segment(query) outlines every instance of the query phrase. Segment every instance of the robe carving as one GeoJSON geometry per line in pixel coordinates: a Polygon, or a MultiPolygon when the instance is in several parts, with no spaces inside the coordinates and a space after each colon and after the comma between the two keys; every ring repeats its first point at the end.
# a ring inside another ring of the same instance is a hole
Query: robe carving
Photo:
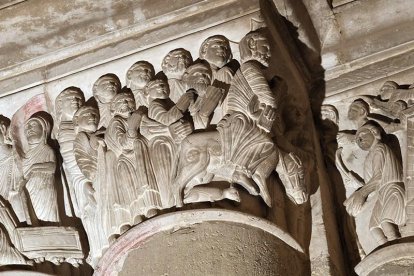
{"type": "Polygon", "coordinates": [[[24,177],[27,181],[25,186],[27,190],[34,210],[37,218],[42,221],[57,222],[59,221],[57,198],[57,191],[55,185],[55,179],[56,159],[54,151],[49,145],[41,143],[37,145],[26,153],[23,162],[23,169],[24,177]],[[40,168],[31,169],[34,165],[40,168]]]}
{"type": "Polygon", "coordinates": [[[381,222],[387,222],[402,226],[405,222],[406,217],[405,208],[405,194],[402,169],[400,163],[390,148],[386,145],[382,143],[378,143],[368,154],[364,163],[364,176],[365,186],[375,185],[378,197],[373,210],[369,225],[370,229],[380,227],[381,222]]]}

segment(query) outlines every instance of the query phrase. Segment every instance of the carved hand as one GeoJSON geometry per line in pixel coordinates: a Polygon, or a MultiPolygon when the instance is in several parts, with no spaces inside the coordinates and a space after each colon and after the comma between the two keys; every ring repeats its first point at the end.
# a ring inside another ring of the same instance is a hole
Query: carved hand
{"type": "Polygon", "coordinates": [[[139,129],[141,122],[143,113],[139,110],[138,110],[131,114],[127,121],[128,125],[128,128],[131,130],[136,131],[139,129]]]}
{"type": "Polygon", "coordinates": [[[190,123],[182,121],[177,121],[179,122],[174,123],[169,126],[169,130],[171,134],[171,136],[177,144],[178,143],[182,141],[182,140],[190,134],[192,133],[192,128],[190,123]]]}
{"type": "Polygon", "coordinates": [[[182,112],[186,111],[189,108],[190,104],[194,103],[194,101],[196,93],[194,89],[190,89],[185,93],[183,94],[177,102],[176,105],[177,108],[182,112]]]}
{"type": "Polygon", "coordinates": [[[276,110],[276,109],[269,105],[266,105],[263,111],[263,116],[269,121],[273,121],[275,120],[277,115],[276,110]]]}
{"type": "Polygon", "coordinates": [[[360,212],[366,200],[366,197],[359,191],[355,191],[346,201],[345,199],[344,206],[345,206],[347,211],[350,215],[355,216],[360,212]]]}
{"type": "Polygon", "coordinates": [[[209,116],[214,110],[217,106],[224,92],[224,90],[223,89],[219,89],[215,88],[217,89],[209,89],[207,92],[201,105],[200,112],[199,112],[201,116],[209,116]]]}
{"type": "Polygon", "coordinates": [[[349,133],[339,132],[337,135],[337,139],[338,145],[344,145],[349,144],[353,142],[355,138],[355,135],[349,133]]]}

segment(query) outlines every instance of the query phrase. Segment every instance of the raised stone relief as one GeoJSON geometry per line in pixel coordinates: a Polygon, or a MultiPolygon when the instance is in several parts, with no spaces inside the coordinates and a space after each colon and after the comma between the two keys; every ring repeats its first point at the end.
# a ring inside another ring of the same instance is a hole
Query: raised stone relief
{"type": "Polygon", "coordinates": [[[336,153],[336,165],[342,177],[346,189],[347,197],[344,203],[347,212],[355,218],[356,231],[360,244],[360,252],[370,253],[377,246],[408,235],[412,219],[409,211],[411,204],[411,170],[408,165],[411,161],[410,136],[412,129],[410,122],[413,112],[413,104],[411,100],[413,95],[411,87],[403,88],[393,81],[386,81],[380,89],[377,95],[371,96],[361,95],[350,104],[347,115],[349,121],[353,126],[353,130],[340,130],[337,137],[338,143],[338,149],[336,153]]]}
{"type": "Polygon", "coordinates": [[[297,205],[309,200],[305,178],[308,168],[308,143],[298,134],[305,123],[302,108],[284,107],[295,113],[293,118],[282,117],[281,100],[288,88],[278,76],[269,82],[264,71],[269,64],[270,44],[261,29],[246,35],[240,42],[241,65],[233,59],[229,40],[221,35],[211,36],[201,44],[199,60],[194,62],[191,53],[181,48],[170,51],[162,61],[161,67],[167,79],[147,61],[137,61],[126,72],[126,87],[122,88],[121,82],[115,74],[105,74],[91,84],[93,96],[88,102],[79,88],[72,86],[60,92],[54,100],[54,123],[44,116],[45,104],[30,113],[24,108],[20,117],[26,120],[24,135],[17,134],[10,138],[7,119],[0,120],[0,166],[6,168],[0,171],[0,193],[12,215],[1,221],[6,230],[0,233],[0,244],[6,253],[0,264],[12,264],[50,261],[57,264],[65,261],[78,266],[85,253],[89,253],[86,260],[94,269],[109,246],[133,226],[160,213],[172,212],[186,204],[192,209],[195,203],[226,201],[236,207],[243,202],[244,195],[261,206],[276,204],[269,186],[281,181],[289,199],[297,205]],[[66,217],[78,217],[86,233],[89,251],[83,253],[78,231],[65,225],[66,217]],[[58,140],[60,157],[51,146],[52,122],[54,126],[53,138],[58,140]],[[22,145],[23,154],[18,154],[14,144],[22,145]],[[274,171],[279,177],[268,180],[274,171]],[[282,139],[292,143],[283,147],[282,139]]]}

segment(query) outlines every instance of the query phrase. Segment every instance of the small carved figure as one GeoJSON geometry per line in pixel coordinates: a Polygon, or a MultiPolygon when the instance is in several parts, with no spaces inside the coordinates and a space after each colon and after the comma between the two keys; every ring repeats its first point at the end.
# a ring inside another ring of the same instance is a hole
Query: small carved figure
{"type": "Polygon", "coordinates": [[[170,95],[171,100],[176,103],[181,96],[189,89],[182,81],[182,77],[185,71],[193,62],[192,58],[191,53],[184,49],[180,48],[171,51],[165,56],[162,62],[162,69],[168,79],[168,82],[171,94],[170,95]]]}
{"type": "Polygon", "coordinates": [[[93,95],[97,102],[99,107],[100,119],[99,128],[104,127],[105,129],[108,125],[112,117],[110,110],[111,103],[116,94],[120,92],[121,88],[121,84],[119,79],[116,75],[112,74],[107,74],[102,76],[94,83],[93,88],[93,95]]]}
{"type": "MultiPolygon", "coordinates": [[[[355,99],[357,100],[353,101],[349,107],[348,112],[348,119],[355,124],[355,129],[358,129],[368,121],[368,116],[370,112],[369,110],[369,106],[364,100],[360,99],[355,99]]],[[[337,136],[338,143],[341,147],[348,144],[355,143],[355,134],[342,131],[340,131],[337,136]]]]}
{"type": "Polygon", "coordinates": [[[196,63],[187,68],[183,76],[183,81],[193,87],[197,88],[193,89],[197,94],[198,96],[194,104],[191,105],[189,110],[194,122],[195,129],[203,129],[207,128],[210,121],[210,116],[214,111],[222,98],[224,94],[224,90],[211,85],[212,75],[211,70],[206,64],[202,63],[196,63]],[[200,90],[198,89],[197,84],[202,85],[200,90]],[[207,88],[204,88],[206,84],[207,88]]]}
{"type": "MultiPolygon", "coordinates": [[[[172,181],[176,173],[177,159],[177,153],[178,146],[173,139],[165,135],[154,137],[150,140],[149,147],[151,155],[151,159],[161,198],[163,208],[168,208],[174,205],[174,201],[171,189],[172,185],[172,181]]],[[[169,127],[178,122],[183,116],[183,114],[193,102],[194,96],[193,92],[188,92],[182,95],[175,105],[169,98],[169,92],[168,85],[165,81],[157,79],[149,82],[145,88],[146,93],[148,96],[149,102],[148,117],[161,124],[169,127]]],[[[187,128],[188,130],[185,136],[189,135],[193,129],[187,128]]],[[[182,132],[186,130],[184,128],[182,132]]]]}
{"type": "MultiPolygon", "coordinates": [[[[386,242],[400,237],[398,226],[404,224],[406,219],[405,208],[405,194],[402,168],[400,162],[389,147],[385,144],[381,142],[381,128],[372,122],[368,122],[359,128],[356,137],[356,142],[361,149],[369,152],[364,163],[364,182],[358,184],[362,187],[353,193],[344,203],[347,211],[350,215],[355,216],[360,212],[369,195],[376,191],[378,195],[372,214],[369,225],[371,233],[380,245],[386,242]]],[[[355,178],[354,181],[359,181],[355,178]]]]}
{"type": "Polygon", "coordinates": [[[277,106],[276,97],[270,89],[267,81],[262,71],[262,66],[267,67],[270,59],[270,45],[265,35],[259,31],[249,32],[241,41],[239,45],[242,64],[233,79],[227,96],[224,109],[227,115],[237,111],[247,115],[251,118],[256,121],[257,126],[269,133],[276,118],[276,110],[277,106]]]}
{"type": "Polygon", "coordinates": [[[128,69],[126,77],[126,86],[131,89],[131,90],[134,95],[137,107],[144,106],[148,107],[149,103],[147,98],[149,96],[145,94],[144,86],[148,85],[146,84],[154,78],[155,74],[154,68],[149,62],[145,61],[139,61],[135,63],[128,69]]]}
{"type": "Polygon", "coordinates": [[[148,217],[155,215],[157,209],[161,209],[161,201],[150,158],[148,151],[148,141],[138,133],[143,114],[139,110],[134,113],[136,108],[133,95],[129,93],[121,93],[114,97],[111,106],[111,111],[114,116],[109,125],[106,132],[105,139],[108,149],[106,160],[107,164],[107,179],[105,196],[102,200],[109,206],[109,217],[106,218],[107,226],[107,235],[118,234],[123,226],[127,227],[141,221],[141,215],[148,217]]]}
{"type": "MultiPolygon", "coordinates": [[[[225,84],[230,85],[234,74],[233,70],[226,65],[230,62],[232,58],[232,54],[229,41],[225,36],[220,35],[216,35],[210,37],[203,41],[199,51],[199,55],[200,59],[205,60],[209,63],[211,68],[212,74],[212,81],[213,85],[217,85],[213,81],[218,81],[225,84]]],[[[223,88],[223,86],[218,86],[223,88]]]]}
{"type": "Polygon", "coordinates": [[[40,113],[36,113],[29,118],[25,125],[25,133],[28,142],[29,148],[23,159],[23,171],[26,182],[25,186],[27,190],[37,219],[42,221],[55,222],[59,221],[57,198],[57,190],[55,181],[56,159],[54,151],[47,143],[51,133],[50,125],[47,119],[40,113]]]}
{"type": "Polygon", "coordinates": [[[24,184],[22,172],[18,167],[18,161],[17,154],[12,147],[9,132],[10,120],[0,114],[0,196],[11,204],[13,210],[20,222],[26,221],[29,225],[31,222],[27,205],[27,199],[24,190],[24,184]]]}
{"type": "Polygon", "coordinates": [[[167,83],[160,79],[150,81],[144,89],[148,95],[148,100],[149,104],[148,113],[148,117],[164,125],[168,126],[182,118],[184,113],[194,101],[195,96],[192,91],[187,92],[180,97],[175,105],[169,100],[169,94],[170,92],[167,83]]]}
{"type": "Polygon", "coordinates": [[[73,87],[69,87],[62,91],[57,97],[55,101],[56,118],[56,122],[58,130],[57,137],[60,146],[60,150],[63,160],[63,168],[67,176],[63,183],[67,182],[68,189],[72,205],[76,216],[82,217],[83,208],[86,202],[83,191],[86,180],[85,178],[78,168],[73,151],[73,143],[76,136],[73,123],[73,117],[76,111],[85,104],[85,99],[83,93],[79,88],[73,87]]]}
{"type": "Polygon", "coordinates": [[[195,187],[188,191],[184,196],[184,201],[183,199],[184,204],[200,202],[212,202],[219,201],[224,199],[228,199],[236,202],[240,202],[240,196],[238,190],[232,186],[226,189],[222,189],[215,187],[195,187]]]}
{"type": "Polygon", "coordinates": [[[89,182],[85,183],[83,192],[84,196],[87,200],[82,217],[83,222],[89,241],[90,252],[88,261],[94,268],[102,254],[102,250],[109,245],[103,231],[101,216],[102,210],[101,187],[106,180],[102,171],[105,167],[104,160],[104,142],[103,137],[98,136],[96,133],[99,121],[99,113],[96,108],[89,106],[83,106],[75,113],[73,121],[75,126],[76,136],[74,143],[74,156],[79,167],[85,177],[89,182]],[[102,169],[98,172],[98,165],[102,169]],[[98,159],[101,162],[98,164],[98,159]]]}

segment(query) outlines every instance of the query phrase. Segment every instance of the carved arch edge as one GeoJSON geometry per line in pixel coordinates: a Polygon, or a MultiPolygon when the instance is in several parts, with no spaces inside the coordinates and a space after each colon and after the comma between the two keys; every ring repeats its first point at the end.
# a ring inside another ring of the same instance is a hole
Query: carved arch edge
{"type": "Polygon", "coordinates": [[[151,237],[158,233],[176,229],[206,222],[229,222],[236,223],[263,230],[279,239],[296,251],[302,254],[306,254],[301,245],[288,233],[276,225],[262,218],[245,214],[240,212],[212,208],[214,209],[205,209],[182,211],[162,215],[151,219],[139,224],[128,231],[112,244],[101,259],[95,271],[94,275],[98,276],[103,275],[115,275],[122,267],[129,252],[142,244],[151,237]]]}

